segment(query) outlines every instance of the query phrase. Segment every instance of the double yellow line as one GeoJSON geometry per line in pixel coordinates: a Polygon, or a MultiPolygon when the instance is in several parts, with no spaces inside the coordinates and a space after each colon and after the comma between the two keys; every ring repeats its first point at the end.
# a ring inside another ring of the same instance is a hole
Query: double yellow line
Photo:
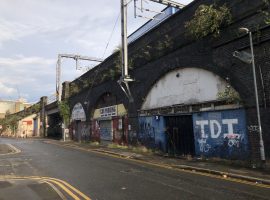
{"type": "Polygon", "coordinates": [[[4,180],[8,181],[9,180],[25,180],[42,181],[48,183],[51,187],[51,183],[53,186],[57,186],[59,188],[75,200],[91,200],[90,198],[74,187],[68,183],[62,180],[54,178],[48,177],[30,176],[26,177],[22,176],[11,176],[7,175],[9,176],[0,176],[0,180],[4,180]]]}

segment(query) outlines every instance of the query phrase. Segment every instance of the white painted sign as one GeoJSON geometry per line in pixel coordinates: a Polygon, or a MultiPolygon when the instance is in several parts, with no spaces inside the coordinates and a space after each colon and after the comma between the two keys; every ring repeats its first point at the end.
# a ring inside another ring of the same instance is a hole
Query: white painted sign
{"type": "Polygon", "coordinates": [[[100,108],[100,115],[101,117],[105,117],[116,116],[117,114],[117,108],[115,104],[114,106],[104,107],[105,108],[100,108]]]}

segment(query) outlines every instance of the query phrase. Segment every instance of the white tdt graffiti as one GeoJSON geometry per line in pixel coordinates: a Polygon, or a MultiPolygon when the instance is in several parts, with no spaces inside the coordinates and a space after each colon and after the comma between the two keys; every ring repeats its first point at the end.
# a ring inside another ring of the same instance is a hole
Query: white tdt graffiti
{"type": "Polygon", "coordinates": [[[210,135],[209,133],[211,139],[218,139],[220,136],[222,132],[222,124],[223,126],[227,126],[227,130],[228,132],[223,134],[223,138],[229,139],[228,140],[228,146],[231,147],[236,146],[234,147],[239,147],[240,145],[240,141],[244,136],[241,134],[235,134],[234,131],[234,125],[238,125],[238,119],[222,119],[221,124],[219,121],[215,120],[202,120],[196,121],[196,125],[200,128],[200,139],[198,139],[199,146],[201,152],[208,152],[212,146],[208,144],[207,143],[208,134],[205,133],[205,126],[209,126],[210,131],[210,135]]]}

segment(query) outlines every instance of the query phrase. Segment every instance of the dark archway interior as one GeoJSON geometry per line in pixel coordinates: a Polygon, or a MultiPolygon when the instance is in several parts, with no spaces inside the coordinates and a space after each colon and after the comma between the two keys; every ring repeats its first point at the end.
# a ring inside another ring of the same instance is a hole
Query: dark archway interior
{"type": "Polygon", "coordinates": [[[47,137],[57,139],[61,139],[62,134],[61,130],[61,126],[62,120],[59,114],[60,113],[53,113],[55,114],[48,115],[48,122],[47,137]]]}

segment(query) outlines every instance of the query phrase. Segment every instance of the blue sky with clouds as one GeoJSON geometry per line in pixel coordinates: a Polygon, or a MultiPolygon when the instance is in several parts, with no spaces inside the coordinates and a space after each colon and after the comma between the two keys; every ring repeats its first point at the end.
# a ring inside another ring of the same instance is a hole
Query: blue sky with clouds
{"type": "MultiPolygon", "coordinates": [[[[41,96],[49,96],[55,93],[55,83],[57,54],[62,53],[69,53],[97,57],[101,58],[103,54],[115,22],[120,12],[120,0],[101,0],[97,1],[91,0],[0,0],[0,99],[5,99],[16,100],[19,96],[26,99],[30,102],[37,102],[41,96]]],[[[73,80],[84,72],[75,69],[75,63],[71,60],[64,60],[62,67],[63,74],[61,80],[73,80]]],[[[133,18],[133,3],[129,4],[128,19],[128,32],[131,33],[148,20],[137,18],[133,18]]],[[[113,51],[120,43],[120,18],[117,25],[105,54],[105,58],[110,55],[113,51]]],[[[149,1],[145,6],[158,11],[165,7],[149,1]]],[[[177,2],[188,4],[192,0],[177,0],[177,2]]],[[[81,65],[90,65],[90,63],[81,63],[81,65]]]]}

